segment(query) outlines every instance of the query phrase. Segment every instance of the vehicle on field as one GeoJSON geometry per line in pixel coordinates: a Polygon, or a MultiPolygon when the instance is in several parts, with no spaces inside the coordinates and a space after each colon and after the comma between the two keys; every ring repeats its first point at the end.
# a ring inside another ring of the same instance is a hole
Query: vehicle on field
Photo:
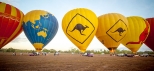
{"type": "Polygon", "coordinates": [[[95,55],[92,53],[87,52],[87,53],[82,54],[82,56],[93,57],[95,55]]]}
{"type": "Polygon", "coordinates": [[[144,54],[140,54],[140,57],[148,57],[150,55],[147,53],[142,53],[144,54]]]}
{"type": "Polygon", "coordinates": [[[29,56],[38,56],[39,54],[39,52],[34,52],[34,51],[31,53],[29,53],[29,56]]]}
{"type": "Polygon", "coordinates": [[[134,57],[134,54],[125,54],[125,56],[130,57],[134,57]]]}
{"type": "Polygon", "coordinates": [[[125,55],[124,53],[120,53],[118,54],[117,55],[117,56],[122,57],[126,56],[125,55]]]}

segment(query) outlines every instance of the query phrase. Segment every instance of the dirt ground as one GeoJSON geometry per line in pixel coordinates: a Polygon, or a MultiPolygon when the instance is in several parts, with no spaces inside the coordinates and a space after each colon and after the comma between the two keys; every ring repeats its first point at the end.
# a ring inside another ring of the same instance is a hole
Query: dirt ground
{"type": "Polygon", "coordinates": [[[18,52],[16,56],[13,56],[12,53],[0,53],[0,71],[154,71],[154,57],[121,57],[105,55],[96,55],[95,53],[94,57],[89,57],[81,56],[78,54],[65,54],[61,53],[59,56],[55,56],[52,54],[48,54],[45,56],[42,55],[38,56],[29,56],[28,53],[24,53],[24,55],[20,55],[18,52]]]}

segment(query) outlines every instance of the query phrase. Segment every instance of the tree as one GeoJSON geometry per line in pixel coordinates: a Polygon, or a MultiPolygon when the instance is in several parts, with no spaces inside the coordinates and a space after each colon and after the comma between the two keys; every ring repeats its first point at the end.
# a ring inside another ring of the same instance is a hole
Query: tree
{"type": "Polygon", "coordinates": [[[51,54],[52,53],[56,52],[56,50],[54,49],[50,49],[51,54]]]}
{"type": "Polygon", "coordinates": [[[58,52],[62,53],[63,51],[62,50],[58,50],[58,52]]]}
{"type": "Polygon", "coordinates": [[[4,48],[0,49],[0,52],[6,52],[7,49],[2,49],[4,48]]]}
{"type": "Polygon", "coordinates": [[[15,52],[15,49],[11,48],[9,48],[5,51],[8,52],[15,52]]]}
{"type": "Polygon", "coordinates": [[[105,50],[105,48],[103,52],[106,54],[109,54],[109,50],[105,50]]]}
{"type": "Polygon", "coordinates": [[[71,48],[70,51],[74,53],[76,53],[74,52],[78,49],[75,48],[71,48]]]}
{"type": "Polygon", "coordinates": [[[77,49],[76,48],[75,53],[80,53],[80,51],[81,50],[77,49]]]}
{"type": "Polygon", "coordinates": [[[42,52],[47,52],[47,53],[51,51],[47,49],[43,49],[42,52]]]}

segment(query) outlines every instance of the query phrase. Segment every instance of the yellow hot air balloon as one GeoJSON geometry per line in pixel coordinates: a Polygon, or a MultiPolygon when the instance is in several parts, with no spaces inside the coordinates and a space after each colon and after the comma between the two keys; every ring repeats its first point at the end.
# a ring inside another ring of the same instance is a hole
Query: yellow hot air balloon
{"type": "Polygon", "coordinates": [[[120,45],[121,41],[125,36],[127,33],[128,28],[127,25],[128,27],[128,22],[126,17],[118,13],[107,13],[109,14],[105,14],[98,17],[98,28],[96,34],[97,39],[109,49],[112,54],[116,48],[120,45]]]}
{"type": "Polygon", "coordinates": [[[128,48],[134,53],[136,53],[139,49],[143,43],[146,39],[149,33],[150,29],[149,23],[143,18],[138,16],[130,16],[132,17],[127,17],[129,25],[128,33],[127,33],[126,37],[122,40],[122,44],[128,48]]]}
{"type": "Polygon", "coordinates": [[[62,27],[63,31],[70,41],[72,41],[72,43],[73,43],[82,51],[80,52],[85,52],[88,46],[92,40],[96,32],[98,25],[98,20],[96,15],[95,14],[95,13],[88,9],[84,8],[76,8],[78,9],[74,9],[66,13],[62,20],[62,27]]]}

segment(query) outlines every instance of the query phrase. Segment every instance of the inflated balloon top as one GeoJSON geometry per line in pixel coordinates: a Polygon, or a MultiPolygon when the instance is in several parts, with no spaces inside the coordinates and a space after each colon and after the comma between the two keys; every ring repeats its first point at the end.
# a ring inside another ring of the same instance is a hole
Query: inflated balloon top
{"type": "Polygon", "coordinates": [[[80,52],[85,52],[88,46],[92,40],[96,32],[98,25],[98,20],[96,14],[90,10],[85,8],[76,8],[78,9],[74,9],[66,13],[62,20],[62,28],[65,34],[68,38],[73,43],[82,51],[80,52]]]}
{"type": "Polygon", "coordinates": [[[126,37],[122,40],[122,44],[128,48],[134,53],[136,53],[139,49],[148,36],[150,30],[150,26],[148,22],[143,18],[138,16],[129,16],[131,17],[127,17],[129,25],[128,33],[127,33],[126,37]]]}
{"type": "Polygon", "coordinates": [[[22,20],[24,15],[22,11],[21,11],[15,7],[5,3],[1,2],[0,3],[0,49],[15,38],[22,32],[22,20]]]}
{"type": "Polygon", "coordinates": [[[105,14],[98,17],[98,30],[97,28],[96,36],[100,42],[106,46],[110,51],[110,52],[114,52],[115,49],[120,45],[121,41],[127,34],[128,26],[128,22],[126,17],[121,14],[117,13],[107,13],[109,14],[105,14]]]}
{"type": "Polygon", "coordinates": [[[38,52],[42,50],[45,46],[46,45],[53,39],[56,34],[58,30],[58,22],[56,18],[53,14],[51,14],[48,12],[41,10],[33,10],[29,12],[25,15],[25,16],[23,20],[23,28],[24,32],[28,39],[32,44],[38,52]]]}

